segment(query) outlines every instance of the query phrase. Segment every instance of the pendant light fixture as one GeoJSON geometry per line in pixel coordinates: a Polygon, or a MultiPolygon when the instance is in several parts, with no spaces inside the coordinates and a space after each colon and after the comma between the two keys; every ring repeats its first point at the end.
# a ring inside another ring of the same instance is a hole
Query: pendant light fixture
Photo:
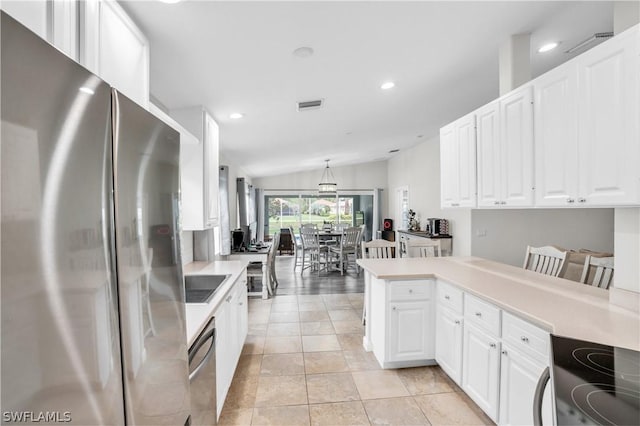
{"type": "Polygon", "coordinates": [[[325,160],[326,164],[321,180],[318,186],[319,190],[318,191],[319,195],[337,195],[337,183],[335,183],[335,179],[329,167],[329,159],[325,160]]]}

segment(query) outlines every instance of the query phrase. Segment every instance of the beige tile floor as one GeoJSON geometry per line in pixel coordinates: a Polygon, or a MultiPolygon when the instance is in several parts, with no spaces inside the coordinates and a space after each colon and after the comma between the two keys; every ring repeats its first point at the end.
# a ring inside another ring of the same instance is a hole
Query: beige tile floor
{"type": "Polygon", "coordinates": [[[437,366],[391,370],[381,370],[372,353],[364,352],[362,345],[363,328],[360,322],[363,300],[362,293],[326,295],[286,295],[267,300],[249,300],[249,334],[219,421],[219,425],[430,425],[492,425],[491,421],[437,366]]]}

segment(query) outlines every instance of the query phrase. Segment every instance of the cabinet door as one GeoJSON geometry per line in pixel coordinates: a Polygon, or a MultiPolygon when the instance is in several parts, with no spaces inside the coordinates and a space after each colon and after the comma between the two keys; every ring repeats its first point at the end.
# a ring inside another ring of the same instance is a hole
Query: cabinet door
{"type": "Polygon", "coordinates": [[[443,370],[459,385],[461,384],[462,372],[462,344],[463,340],[462,329],[462,317],[439,305],[436,310],[436,328],[435,330],[436,338],[435,359],[443,370]]]}
{"type": "Polygon", "coordinates": [[[477,132],[478,189],[478,206],[496,206],[500,205],[501,197],[501,178],[500,174],[501,170],[501,153],[499,123],[499,103],[494,101],[476,112],[477,132]]]}
{"type": "Polygon", "coordinates": [[[508,206],[533,206],[533,122],[532,91],[531,87],[525,87],[500,100],[500,112],[501,162],[502,202],[508,206]]]}
{"type": "Polygon", "coordinates": [[[58,0],[54,1],[40,0],[30,1],[3,1],[0,8],[42,38],[48,41],[74,60],[78,59],[78,2],[74,0],[58,0]]]}
{"type": "MultiPolygon", "coordinates": [[[[99,21],[98,46],[98,75],[122,93],[144,107],[148,109],[149,99],[149,45],[146,38],[115,0],[100,0],[98,16],[99,21]]],[[[86,55],[91,56],[91,52],[86,55]]]]}
{"type": "Polygon", "coordinates": [[[457,191],[458,193],[457,152],[457,146],[455,134],[455,126],[452,124],[445,127],[440,130],[440,156],[441,178],[441,207],[452,207],[454,203],[458,203],[457,191]]]}
{"type": "Polygon", "coordinates": [[[464,326],[463,361],[462,388],[491,419],[496,421],[498,414],[499,384],[500,344],[497,338],[493,338],[466,322],[464,326]]]}
{"type": "Polygon", "coordinates": [[[205,181],[205,193],[207,209],[205,213],[206,223],[207,228],[217,225],[218,219],[218,208],[219,202],[218,198],[219,186],[219,169],[218,165],[219,161],[219,129],[217,124],[210,115],[205,112],[204,117],[205,156],[206,160],[204,165],[205,181]]]}
{"type": "Polygon", "coordinates": [[[562,65],[544,75],[534,81],[535,103],[534,125],[535,131],[536,206],[563,206],[575,203],[578,191],[578,150],[577,127],[577,99],[576,95],[577,77],[577,68],[575,62],[562,65]]]}
{"type": "Polygon", "coordinates": [[[225,300],[220,305],[215,313],[216,339],[216,380],[217,402],[217,410],[219,415],[221,411],[233,377],[234,369],[232,366],[232,351],[230,351],[232,342],[231,333],[231,326],[232,318],[230,317],[231,311],[229,302],[225,300]]]}
{"type": "Polygon", "coordinates": [[[638,120],[640,96],[638,82],[639,78],[638,63],[638,28],[626,32],[592,49],[578,57],[578,79],[579,101],[578,105],[580,153],[579,161],[580,167],[580,202],[597,205],[640,204],[640,182],[638,171],[639,145],[638,120]]]}
{"type": "MultiPolygon", "coordinates": [[[[519,352],[505,345],[501,353],[500,384],[500,412],[499,425],[518,425],[533,424],[533,404],[535,389],[539,378],[545,366],[533,361],[519,352]]],[[[547,388],[543,398],[543,424],[552,425],[552,418],[550,394],[547,388]]]]}
{"type": "Polygon", "coordinates": [[[433,344],[430,339],[433,322],[432,313],[432,309],[428,300],[407,302],[393,302],[388,305],[390,310],[389,331],[387,334],[389,337],[389,361],[409,361],[434,358],[433,344]]]}
{"type": "Polygon", "coordinates": [[[476,139],[475,118],[475,114],[470,114],[456,121],[457,159],[457,165],[456,163],[458,178],[457,192],[458,203],[460,207],[475,207],[476,203],[476,139]]]}

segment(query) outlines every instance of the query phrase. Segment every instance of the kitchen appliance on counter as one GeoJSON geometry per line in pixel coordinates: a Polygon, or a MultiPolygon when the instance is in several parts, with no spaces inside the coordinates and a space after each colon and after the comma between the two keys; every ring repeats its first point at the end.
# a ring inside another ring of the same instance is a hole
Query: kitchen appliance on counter
{"type": "MultiPolygon", "coordinates": [[[[640,425],[640,352],[632,350],[552,335],[552,362],[551,375],[553,388],[556,425],[640,425]]],[[[536,393],[538,397],[543,390],[541,382],[536,393]]],[[[534,415],[539,408],[534,406],[534,415]]]]}
{"type": "Polygon", "coordinates": [[[182,425],[189,421],[190,402],[184,298],[179,242],[175,236],[179,218],[179,134],[1,11],[1,73],[1,258],[1,354],[2,368],[0,401],[4,421],[24,422],[60,420],[72,424],[165,424],[182,425]]]}
{"type": "Polygon", "coordinates": [[[432,236],[449,235],[449,224],[448,220],[444,219],[436,218],[427,218],[427,233],[432,236]]]}
{"type": "Polygon", "coordinates": [[[191,419],[193,425],[203,425],[212,426],[217,424],[216,361],[215,349],[216,343],[216,338],[215,317],[211,319],[195,342],[189,350],[189,377],[191,388],[191,419]]]}

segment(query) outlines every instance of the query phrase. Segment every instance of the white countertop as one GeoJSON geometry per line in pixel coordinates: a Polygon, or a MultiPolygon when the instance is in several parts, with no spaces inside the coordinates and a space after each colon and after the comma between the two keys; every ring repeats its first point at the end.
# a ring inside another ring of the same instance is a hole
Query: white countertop
{"type": "Polygon", "coordinates": [[[184,275],[231,275],[215,293],[211,300],[207,303],[186,303],[186,331],[188,346],[190,347],[194,342],[206,325],[209,319],[218,306],[224,299],[240,275],[247,265],[247,261],[214,261],[210,262],[193,262],[188,264],[183,267],[184,275]]]}
{"type": "Polygon", "coordinates": [[[567,280],[543,275],[512,266],[474,257],[448,257],[440,258],[360,259],[357,263],[376,278],[387,280],[437,278],[457,286],[469,293],[480,297],[557,335],[640,351],[640,315],[609,303],[609,291],[567,280]]]}

